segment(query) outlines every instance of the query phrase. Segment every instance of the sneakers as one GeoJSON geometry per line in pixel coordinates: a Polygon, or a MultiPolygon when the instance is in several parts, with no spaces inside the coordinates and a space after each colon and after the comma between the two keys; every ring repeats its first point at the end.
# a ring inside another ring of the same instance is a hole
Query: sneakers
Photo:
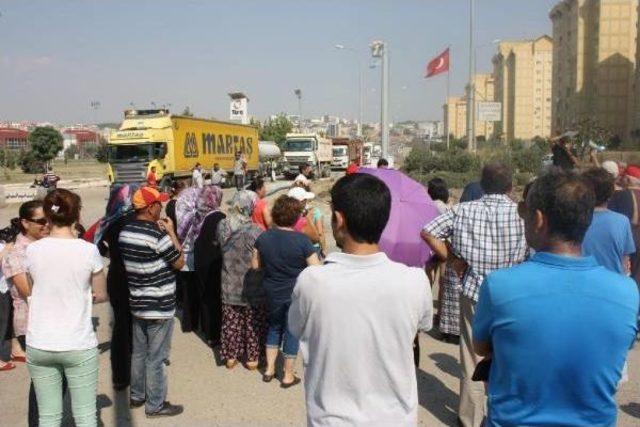
{"type": "Polygon", "coordinates": [[[178,415],[182,413],[184,409],[182,405],[174,405],[167,401],[165,401],[162,407],[158,411],[151,413],[146,413],[146,418],[152,418],[166,416],[174,416],[178,415]]]}

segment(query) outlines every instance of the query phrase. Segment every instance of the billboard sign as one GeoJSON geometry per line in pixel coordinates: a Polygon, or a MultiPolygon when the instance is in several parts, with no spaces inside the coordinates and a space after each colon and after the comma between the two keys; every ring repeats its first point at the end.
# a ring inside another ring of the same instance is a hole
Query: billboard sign
{"type": "Polygon", "coordinates": [[[483,122],[497,122],[502,120],[502,104],[499,102],[477,102],[477,120],[483,122]]]}
{"type": "Polygon", "coordinates": [[[248,124],[248,114],[247,109],[248,101],[246,97],[241,98],[231,99],[230,104],[230,120],[236,122],[244,124],[248,124]]]}

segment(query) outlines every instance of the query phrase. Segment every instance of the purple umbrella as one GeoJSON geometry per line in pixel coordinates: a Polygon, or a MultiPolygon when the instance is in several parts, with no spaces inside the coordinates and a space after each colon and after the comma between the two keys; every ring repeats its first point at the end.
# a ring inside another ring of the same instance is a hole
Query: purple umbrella
{"type": "Polygon", "coordinates": [[[432,255],[431,249],[420,237],[421,229],[430,221],[438,216],[438,211],[423,185],[417,182],[400,171],[392,169],[379,169],[361,168],[358,172],[373,175],[384,181],[391,191],[392,201],[390,217],[380,241],[380,246],[390,259],[403,263],[409,266],[424,267],[432,255]]]}

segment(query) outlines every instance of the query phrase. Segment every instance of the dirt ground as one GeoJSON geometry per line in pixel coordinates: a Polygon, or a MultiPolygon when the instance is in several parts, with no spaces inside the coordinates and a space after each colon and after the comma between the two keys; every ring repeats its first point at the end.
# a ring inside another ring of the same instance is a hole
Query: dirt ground
{"type": "MultiPolygon", "coordinates": [[[[215,355],[196,335],[181,333],[177,322],[172,341],[171,364],[168,368],[169,386],[169,401],[185,405],[185,414],[175,418],[147,420],[142,409],[129,410],[127,392],[114,392],[110,379],[109,348],[111,314],[109,304],[101,304],[94,309],[100,351],[100,367],[98,391],[99,420],[102,426],[298,426],[305,423],[303,388],[298,386],[288,390],[281,390],[276,382],[266,384],[261,381],[260,374],[239,367],[231,371],[217,364],[215,355]]],[[[459,374],[457,346],[439,341],[436,332],[420,335],[421,359],[417,372],[419,399],[419,424],[426,426],[454,426],[458,401],[458,380],[459,374]]],[[[27,402],[29,379],[26,367],[21,363],[14,371],[0,373],[0,426],[26,426],[27,402]]],[[[617,397],[619,405],[618,426],[640,426],[640,350],[636,347],[629,355],[630,381],[622,385],[617,397]]],[[[78,190],[83,199],[83,218],[85,224],[90,224],[102,214],[108,190],[104,187],[78,190]]],[[[17,204],[0,210],[0,225],[6,224],[9,218],[16,215],[17,204]]],[[[317,201],[325,213],[326,227],[331,246],[335,247],[330,235],[329,205],[322,201],[317,201]]],[[[64,425],[71,425],[68,402],[64,425]]],[[[322,184],[314,191],[324,193],[329,184],[322,184]]],[[[298,360],[298,372],[302,374],[301,364],[298,360]]],[[[275,188],[282,184],[270,184],[275,188]]],[[[226,198],[231,193],[226,190],[226,198]]]]}

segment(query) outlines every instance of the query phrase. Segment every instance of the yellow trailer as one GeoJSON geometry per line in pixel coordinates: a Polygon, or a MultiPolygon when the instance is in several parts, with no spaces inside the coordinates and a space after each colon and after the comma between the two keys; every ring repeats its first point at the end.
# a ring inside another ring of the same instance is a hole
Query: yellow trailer
{"type": "Polygon", "coordinates": [[[156,110],[125,110],[125,118],[119,129],[111,133],[108,146],[109,167],[108,171],[110,183],[137,183],[145,181],[149,171],[155,166],[157,178],[162,187],[167,187],[173,179],[190,177],[195,164],[200,163],[205,173],[218,163],[221,169],[232,174],[236,153],[241,152],[246,160],[249,174],[257,173],[259,165],[258,130],[253,126],[184,116],[172,115],[165,108],[156,110]]]}

